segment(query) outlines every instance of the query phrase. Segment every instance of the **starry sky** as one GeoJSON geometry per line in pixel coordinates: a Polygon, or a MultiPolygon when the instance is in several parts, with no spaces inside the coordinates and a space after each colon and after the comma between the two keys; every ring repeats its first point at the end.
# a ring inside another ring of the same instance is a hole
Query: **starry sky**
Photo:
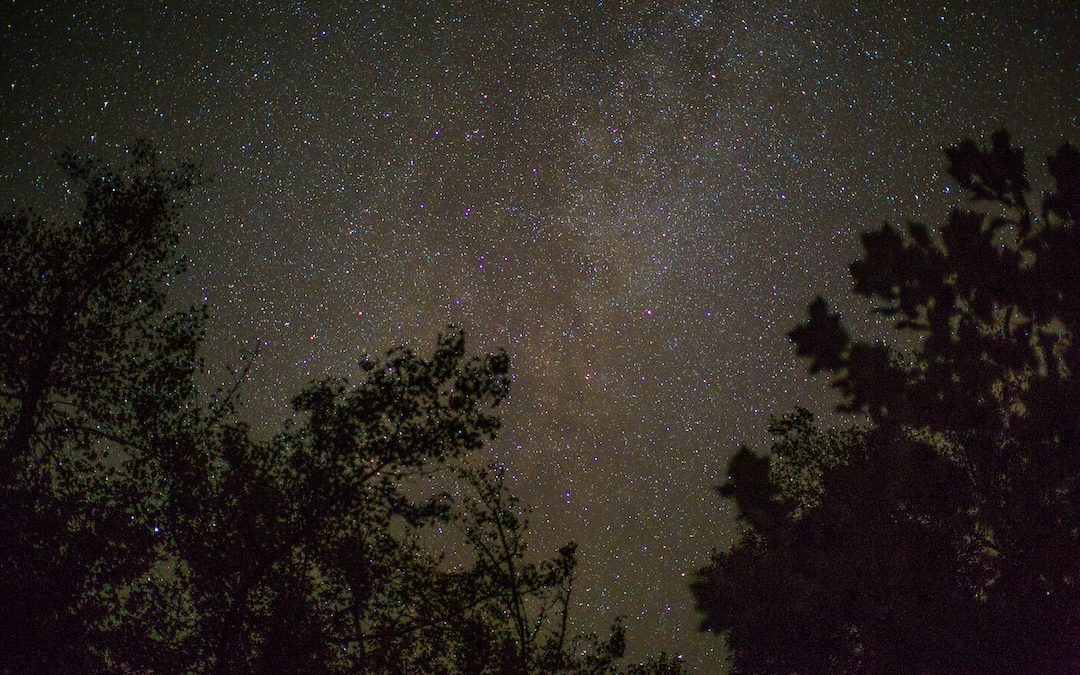
{"type": "Polygon", "coordinates": [[[257,345],[262,352],[245,397],[253,419],[283,419],[287,397],[312,378],[352,372],[358,356],[403,343],[428,352],[437,331],[450,322],[466,328],[473,351],[506,347],[516,381],[491,459],[509,466],[514,490],[532,505],[533,550],[551,551],[571,537],[582,545],[579,627],[603,629],[617,613],[627,615],[633,656],[660,649],[682,653],[693,672],[716,672],[723,656],[720,639],[699,634],[687,583],[712,548],[730,544],[736,525],[713,491],[739,442],[762,443],[768,418],[799,404],[824,413],[834,403],[824,382],[809,379],[785,337],[816,292],[835,298],[857,327],[879,331],[849,294],[845,266],[858,255],[858,232],[907,218],[938,219],[957,197],[944,172],[943,146],[1005,126],[1036,161],[1068,137],[1080,141],[1080,6],[1071,0],[1014,2],[708,2],[703,0],[540,2],[308,2],[2,2],[0,18],[0,204],[60,212],[69,202],[53,157],[65,147],[111,159],[136,138],[148,138],[173,159],[201,161],[214,178],[186,212],[191,270],[173,289],[179,301],[209,303],[208,361],[219,368],[257,345]]]}

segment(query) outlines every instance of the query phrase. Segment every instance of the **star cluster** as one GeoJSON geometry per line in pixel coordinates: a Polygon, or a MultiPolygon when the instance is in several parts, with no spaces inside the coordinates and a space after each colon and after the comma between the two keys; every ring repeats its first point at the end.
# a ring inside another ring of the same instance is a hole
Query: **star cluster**
{"type": "Polygon", "coordinates": [[[736,524],[713,491],[738,443],[761,441],[768,418],[800,404],[824,413],[833,403],[823,383],[809,379],[784,337],[816,292],[836,297],[849,312],[863,309],[848,296],[844,266],[858,255],[858,233],[886,221],[939,216],[956,198],[942,171],[941,146],[1005,126],[1037,159],[1077,130],[1080,54],[1075,38],[1080,19],[1076,3],[912,2],[793,3],[635,2],[334,2],[170,3],[155,0],[129,3],[6,3],[0,23],[0,197],[6,207],[34,203],[47,212],[66,202],[53,157],[64,148],[112,157],[137,137],[147,137],[174,158],[201,161],[214,179],[188,211],[187,251],[194,264],[175,296],[211,305],[210,362],[220,366],[255,346],[262,350],[247,397],[254,419],[283,417],[286,397],[312,378],[352,372],[358,356],[402,343],[427,351],[436,332],[450,322],[466,328],[473,350],[507,348],[516,378],[493,459],[509,467],[516,492],[533,505],[534,550],[550,551],[571,537],[583,544],[580,625],[601,630],[616,614],[628,615],[633,654],[662,649],[684,653],[691,668],[712,673],[721,658],[720,640],[698,633],[687,583],[712,548],[730,543],[736,524]]]}

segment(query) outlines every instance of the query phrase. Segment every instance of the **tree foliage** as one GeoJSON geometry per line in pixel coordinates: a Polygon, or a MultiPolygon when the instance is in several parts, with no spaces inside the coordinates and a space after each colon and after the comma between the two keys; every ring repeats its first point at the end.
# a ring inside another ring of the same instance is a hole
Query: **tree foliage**
{"type": "Polygon", "coordinates": [[[820,297],[809,307],[809,320],[790,333],[799,353],[809,359],[811,372],[827,372],[843,397],[842,410],[862,414],[870,424],[838,445],[812,426],[789,425],[770,459],[743,450],[733,459],[723,492],[734,499],[747,532],[731,550],[715,555],[693,586],[707,629],[726,635],[737,673],[870,672],[972,673],[1001,672],[1076,672],[1080,667],[1080,427],[1075,409],[1080,379],[1080,231],[1080,152],[1066,143],[1046,162],[1056,186],[1035,207],[1020,151],[999,131],[986,150],[967,140],[948,150],[949,173],[982,211],[957,208],[938,230],[913,221],[903,233],[888,225],[863,235],[864,256],[850,266],[856,292],[872,300],[876,312],[894,319],[899,345],[855,339],[820,297]],[[819,471],[792,497],[789,478],[772,466],[780,446],[819,458],[819,471]]]}
{"type": "Polygon", "coordinates": [[[0,536],[0,614],[1,672],[276,673],[677,673],[678,662],[662,658],[622,670],[625,631],[618,620],[607,639],[571,635],[567,626],[578,554],[570,543],[549,560],[527,553],[524,509],[505,487],[499,471],[476,467],[475,452],[491,443],[500,425],[498,407],[509,391],[509,363],[504,352],[469,358],[462,332],[449,329],[426,358],[404,348],[359,360],[355,381],[328,379],[312,383],[293,399],[294,415],[271,437],[259,441],[240,420],[237,397],[246,368],[231,388],[206,395],[197,384],[205,310],[166,311],[166,281],[184,268],[176,252],[183,199],[201,181],[193,167],[162,168],[153,150],[138,145],[120,170],[68,156],[63,163],[85,202],[81,217],[70,224],[26,213],[9,216],[0,227],[0,316],[4,339],[0,343],[0,536]],[[433,552],[424,539],[436,527],[457,532],[468,553],[453,561],[433,552]]]}
{"type": "Polygon", "coordinates": [[[154,554],[148,519],[155,497],[145,490],[148,460],[193,399],[192,375],[200,366],[196,350],[201,334],[202,311],[165,312],[164,281],[184,268],[175,252],[183,199],[200,180],[194,167],[163,168],[147,145],[131,148],[127,165],[117,172],[92,161],[65,156],[61,163],[72,185],[85,198],[81,215],[73,222],[54,221],[28,211],[3,217],[0,227],[0,423],[0,531],[4,544],[0,562],[0,618],[6,656],[3,667],[15,672],[91,671],[95,652],[100,652],[116,593],[150,565],[154,554]]]}

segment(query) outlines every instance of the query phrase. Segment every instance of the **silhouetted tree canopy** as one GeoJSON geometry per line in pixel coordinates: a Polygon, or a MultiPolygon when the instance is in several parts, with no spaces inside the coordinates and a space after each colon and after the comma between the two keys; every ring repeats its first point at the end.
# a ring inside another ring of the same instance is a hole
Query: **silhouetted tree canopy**
{"type": "Polygon", "coordinates": [[[153,565],[155,541],[151,527],[157,496],[150,492],[150,466],[161,442],[170,437],[193,403],[193,374],[200,366],[196,351],[201,334],[202,310],[166,313],[164,281],[183,267],[175,252],[182,201],[199,179],[194,167],[162,168],[148,146],[132,148],[127,166],[116,173],[97,163],[66,156],[61,163],[74,189],[84,197],[83,210],[75,222],[57,222],[27,211],[0,219],[0,386],[0,523],[3,545],[0,555],[0,641],[4,642],[2,666],[7,672],[94,672],[118,625],[108,626],[121,590],[153,565]]]}
{"type": "Polygon", "coordinates": [[[742,449],[731,462],[722,494],[733,499],[745,529],[740,541],[700,572],[693,587],[706,629],[726,635],[736,673],[909,673],[1080,672],[1080,401],[1080,231],[1080,152],[1066,143],[1047,162],[1055,187],[1034,204],[1021,154],[1000,131],[986,150],[967,140],[948,150],[949,172],[980,210],[956,209],[940,228],[910,222],[903,233],[888,225],[863,235],[864,256],[850,266],[856,292],[872,300],[876,311],[895,320],[897,344],[857,340],[820,297],[809,308],[809,321],[790,332],[800,354],[810,359],[810,372],[827,372],[843,397],[842,409],[866,416],[867,427],[843,432],[818,430],[804,410],[782,421],[769,457],[742,449]]]}
{"type": "Polygon", "coordinates": [[[509,363],[504,352],[468,358],[460,330],[442,333],[430,357],[401,348],[359,360],[354,381],[328,379],[310,384],[292,400],[295,415],[267,440],[257,440],[238,419],[237,394],[247,370],[237,371],[234,385],[208,395],[197,385],[205,310],[166,311],[166,281],[184,268],[176,252],[183,201],[201,181],[193,167],[162,168],[154,151],[142,144],[128,152],[128,166],[118,169],[68,156],[63,163],[85,206],[74,223],[55,222],[27,212],[6,217],[0,225],[0,443],[0,672],[277,673],[678,673],[679,664],[665,656],[624,668],[625,630],[618,619],[607,638],[571,635],[568,626],[577,561],[577,548],[569,543],[548,560],[527,553],[525,511],[494,468],[478,468],[470,455],[491,443],[500,425],[498,407],[509,391],[509,363]],[[435,526],[455,532],[467,553],[451,563],[422,543],[435,526]]]}

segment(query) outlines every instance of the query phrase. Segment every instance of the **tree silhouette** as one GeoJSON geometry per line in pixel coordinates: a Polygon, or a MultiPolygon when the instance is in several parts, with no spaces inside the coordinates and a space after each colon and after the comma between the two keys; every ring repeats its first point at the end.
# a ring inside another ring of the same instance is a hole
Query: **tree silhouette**
{"type": "Polygon", "coordinates": [[[127,165],[118,171],[67,155],[61,163],[73,185],[84,197],[83,211],[74,223],[51,221],[28,211],[2,218],[0,228],[0,416],[0,534],[4,543],[0,557],[0,636],[4,649],[3,668],[10,672],[90,671],[116,628],[106,626],[118,590],[151,566],[154,551],[146,507],[154,500],[144,491],[147,461],[170,424],[181,419],[193,396],[191,375],[199,366],[196,349],[201,332],[201,310],[166,313],[164,281],[184,267],[175,253],[182,199],[200,180],[193,166],[165,169],[145,144],[130,149],[127,165]]]}
{"type": "Polygon", "coordinates": [[[726,635],[736,673],[843,672],[1076,672],[1080,667],[1080,452],[1080,423],[1074,411],[1078,393],[1080,292],[1080,152],[1065,144],[1047,162],[1056,188],[1033,208],[1021,152],[999,131],[986,150],[967,140],[948,150],[949,173],[987,214],[958,208],[938,231],[912,222],[903,234],[889,226],[863,235],[864,257],[850,266],[856,292],[873,300],[877,312],[895,319],[898,344],[855,340],[820,297],[809,308],[809,321],[790,332],[800,354],[810,359],[810,372],[830,372],[847,410],[866,416],[868,428],[840,434],[789,421],[769,458],[742,450],[733,460],[722,493],[734,499],[746,529],[741,541],[702,570],[693,587],[707,629],[726,635]],[[789,454],[796,447],[814,470],[793,473],[811,480],[793,481],[789,454]]]}
{"type": "Polygon", "coordinates": [[[524,508],[504,487],[499,470],[476,467],[475,452],[491,443],[501,423],[497,408],[509,391],[509,362],[503,351],[469,359],[461,331],[445,331],[428,358],[403,348],[359,361],[356,381],[329,379],[312,383],[293,399],[294,413],[270,439],[258,440],[241,421],[236,396],[248,370],[240,369],[232,386],[207,397],[196,384],[205,310],[165,311],[167,279],[184,268],[176,253],[183,199],[200,182],[194,167],[162,168],[153,149],[139,144],[118,172],[96,162],[66,156],[63,165],[85,199],[81,217],[73,223],[50,222],[29,212],[7,217],[0,228],[0,315],[4,339],[0,341],[0,536],[0,672],[277,673],[678,673],[678,662],[664,657],[622,668],[625,631],[618,620],[605,641],[568,632],[577,547],[568,543],[549,561],[527,553],[524,508]],[[453,561],[431,551],[424,538],[437,526],[457,533],[466,552],[453,561]]]}
{"type": "Polygon", "coordinates": [[[182,438],[162,460],[169,494],[163,527],[177,573],[154,578],[164,587],[149,590],[151,595],[183,602],[152,617],[191,616],[189,623],[174,624],[169,646],[193,659],[192,670],[211,665],[216,672],[262,672],[271,667],[300,673],[319,663],[348,671],[362,666],[409,672],[414,658],[415,631],[437,619],[450,620],[458,603],[467,603],[467,580],[441,573],[416,542],[418,528],[453,517],[449,494],[416,500],[403,489],[407,481],[445,469],[491,440],[499,422],[494,410],[509,388],[506,354],[465,361],[463,334],[453,333],[442,337],[433,357],[426,360],[407,350],[394,350],[384,359],[363,361],[364,380],[353,387],[342,381],[316,382],[293,400],[300,419],[265,443],[254,442],[242,425],[216,425],[182,438]]]}

